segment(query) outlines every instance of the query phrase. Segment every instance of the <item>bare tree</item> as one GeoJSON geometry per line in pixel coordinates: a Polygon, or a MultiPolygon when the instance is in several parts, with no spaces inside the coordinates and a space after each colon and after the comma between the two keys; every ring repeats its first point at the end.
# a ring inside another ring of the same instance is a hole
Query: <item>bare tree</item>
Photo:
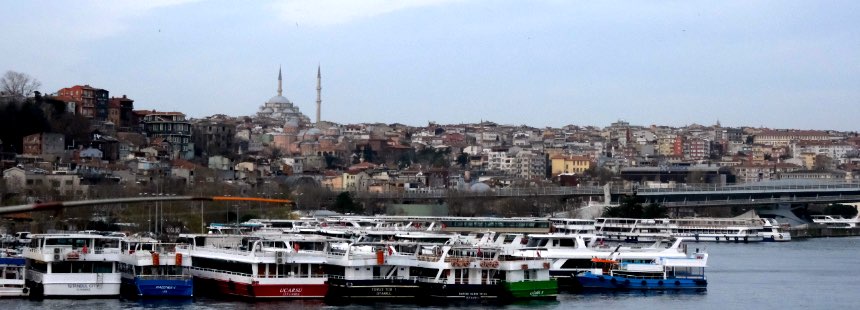
{"type": "Polygon", "coordinates": [[[38,90],[41,85],[39,81],[25,73],[22,73],[10,70],[5,73],[0,81],[0,91],[15,98],[25,98],[31,96],[34,91],[38,90]]]}

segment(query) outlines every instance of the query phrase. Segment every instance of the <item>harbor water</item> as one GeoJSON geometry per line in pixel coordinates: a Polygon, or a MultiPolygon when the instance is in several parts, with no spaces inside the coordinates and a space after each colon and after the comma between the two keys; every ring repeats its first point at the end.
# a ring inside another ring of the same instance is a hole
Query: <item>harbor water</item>
{"type": "MultiPolygon", "coordinates": [[[[783,243],[728,244],[708,243],[692,243],[688,245],[690,250],[698,248],[708,251],[711,256],[707,273],[709,285],[707,291],[694,293],[658,292],[644,292],[638,291],[610,293],[573,294],[561,293],[557,301],[507,305],[505,309],[690,309],[704,310],[713,309],[855,309],[860,301],[860,237],[797,240],[783,243]]],[[[0,309],[26,309],[55,310],[78,309],[98,310],[107,309],[322,309],[413,309],[414,305],[381,304],[338,307],[328,306],[320,301],[303,301],[249,302],[200,298],[187,301],[129,301],[109,299],[97,300],[52,300],[32,301],[24,299],[0,299],[0,309]]]]}

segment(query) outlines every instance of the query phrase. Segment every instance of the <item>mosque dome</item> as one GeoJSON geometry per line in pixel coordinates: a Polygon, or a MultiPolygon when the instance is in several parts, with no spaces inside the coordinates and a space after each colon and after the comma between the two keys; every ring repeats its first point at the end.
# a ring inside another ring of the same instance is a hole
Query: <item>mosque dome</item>
{"type": "Polygon", "coordinates": [[[490,186],[484,183],[479,183],[481,182],[471,185],[470,190],[470,191],[475,192],[487,192],[491,190],[490,186]]]}
{"type": "Polygon", "coordinates": [[[267,102],[267,103],[274,104],[291,104],[291,103],[286,97],[279,95],[278,95],[271,97],[267,102]]]}

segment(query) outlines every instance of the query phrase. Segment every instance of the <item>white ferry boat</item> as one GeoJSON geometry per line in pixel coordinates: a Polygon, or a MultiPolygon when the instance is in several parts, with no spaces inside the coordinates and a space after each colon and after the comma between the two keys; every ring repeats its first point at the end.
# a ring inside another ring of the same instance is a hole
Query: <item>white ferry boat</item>
{"type": "Polygon", "coordinates": [[[858,215],[851,219],[847,219],[841,216],[837,215],[812,215],[812,221],[817,224],[825,225],[829,228],[837,228],[844,229],[855,228],[860,227],[860,212],[858,212],[858,215]]]}
{"type": "Polygon", "coordinates": [[[550,226],[550,233],[577,234],[581,234],[590,235],[595,234],[595,220],[583,219],[559,218],[549,218],[550,226]]]}
{"type": "Polygon", "coordinates": [[[192,266],[188,267],[195,280],[194,287],[199,292],[217,296],[231,296],[250,299],[301,298],[324,298],[327,290],[326,277],[323,266],[326,262],[325,253],[328,242],[325,238],[299,235],[260,236],[200,235],[198,236],[183,236],[193,244],[178,248],[177,252],[190,257],[192,266]],[[225,239],[215,241],[209,239],[225,239]]]}
{"type": "MultiPolygon", "coordinates": [[[[763,219],[704,218],[666,219],[603,218],[598,218],[595,223],[596,233],[610,240],[630,242],[653,242],[671,237],[688,237],[696,241],[737,242],[759,242],[765,239],[761,232],[765,230],[763,219]]],[[[780,227],[770,227],[769,232],[780,227]]]]}
{"type": "Polygon", "coordinates": [[[791,240],[791,236],[787,229],[788,227],[781,224],[775,219],[767,218],[761,218],[760,220],[762,223],[762,228],[759,232],[763,239],[763,241],[782,242],[786,242],[791,240]]]}
{"type": "Polygon", "coordinates": [[[559,286],[568,289],[576,289],[581,288],[577,276],[592,269],[592,258],[611,259],[624,259],[630,261],[653,262],[661,258],[681,258],[686,257],[686,251],[682,244],[682,239],[677,239],[667,247],[660,240],[649,247],[636,247],[617,245],[608,245],[604,240],[597,236],[566,234],[535,234],[529,236],[526,246],[515,252],[514,256],[549,259],[553,261],[550,271],[551,276],[559,281],[559,286]]]}
{"type": "Polygon", "coordinates": [[[23,254],[27,262],[28,268],[26,275],[26,282],[31,291],[31,297],[71,297],[78,298],[101,297],[114,297],[120,295],[121,275],[116,266],[120,253],[120,242],[122,238],[89,234],[36,234],[31,236],[31,241],[23,254]]]}

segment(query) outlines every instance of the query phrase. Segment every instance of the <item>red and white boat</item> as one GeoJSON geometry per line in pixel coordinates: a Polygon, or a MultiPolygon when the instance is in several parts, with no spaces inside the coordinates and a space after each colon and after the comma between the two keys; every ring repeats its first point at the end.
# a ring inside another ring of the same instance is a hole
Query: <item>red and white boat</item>
{"type": "Polygon", "coordinates": [[[324,269],[328,239],[321,237],[294,235],[258,236],[213,235],[198,235],[188,239],[192,244],[178,247],[177,252],[191,257],[192,266],[188,268],[195,280],[194,285],[198,295],[231,296],[252,299],[301,298],[323,298],[328,291],[327,279],[324,269]]]}

